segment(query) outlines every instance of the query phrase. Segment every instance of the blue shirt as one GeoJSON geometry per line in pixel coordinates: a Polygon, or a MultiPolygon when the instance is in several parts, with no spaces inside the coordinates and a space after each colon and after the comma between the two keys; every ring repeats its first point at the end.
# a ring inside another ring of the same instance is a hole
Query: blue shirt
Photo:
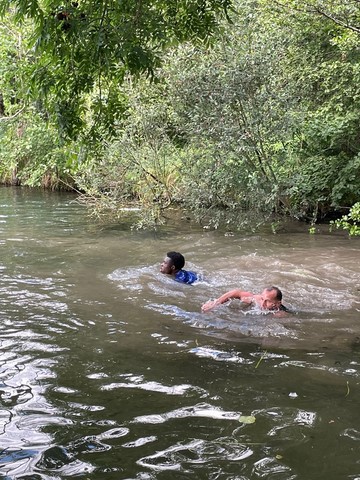
{"type": "Polygon", "coordinates": [[[191,284],[195,282],[198,278],[196,273],[191,271],[181,270],[179,270],[175,275],[175,280],[182,283],[191,284]]]}

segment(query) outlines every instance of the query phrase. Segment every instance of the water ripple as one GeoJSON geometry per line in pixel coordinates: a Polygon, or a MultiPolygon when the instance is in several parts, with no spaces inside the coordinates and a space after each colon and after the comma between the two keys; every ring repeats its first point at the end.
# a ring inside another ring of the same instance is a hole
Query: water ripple
{"type": "Polygon", "coordinates": [[[42,471],[48,472],[48,471],[67,476],[72,476],[88,474],[94,471],[95,467],[89,463],[78,460],[74,458],[74,454],[71,451],[59,446],[55,446],[48,449],[43,452],[40,460],[36,464],[36,468],[42,471]]]}
{"type": "Polygon", "coordinates": [[[101,390],[107,391],[122,388],[130,388],[143,390],[155,392],[164,393],[168,395],[183,395],[189,391],[195,391],[199,392],[201,390],[204,394],[205,392],[203,389],[187,384],[167,386],[155,381],[144,381],[144,376],[124,375],[128,382],[114,382],[110,384],[102,386],[101,390]]]}
{"type": "Polygon", "coordinates": [[[360,441],[360,431],[353,428],[346,428],[341,434],[341,436],[348,437],[356,441],[360,441]]]}
{"type": "Polygon", "coordinates": [[[151,455],[141,458],[136,462],[141,466],[146,467],[154,471],[178,471],[190,473],[193,472],[197,465],[209,463],[213,464],[217,461],[221,461],[238,462],[247,458],[253,454],[253,450],[245,445],[233,443],[221,440],[214,442],[196,439],[186,443],[178,443],[168,448],[151,455]]]}
{"type": "Polygon", "coordinates": [[[190,353],[194,353],[197,356],[203,358],[209,358],[213,359],[217,361],[221,361],[237,363],[244,364],[249,364],[253,363],[252,360],[247,359],[243,357],[237,352],[228,352],[217,350],[207,347],[196,347],[189,350],[190,353]]]}
{"type": "Polygon", "coordinates": [[[230,420],[238,420],[241,412],[224,411],[220,408],[205,403],[201,403],[193,406],[180,408],[166,413],[155,415],[147,415],[135,417],[132,423],[146,423],[157,424],[165,422],[172,419],[181,419],[191,417],[193,418],[198,417],[204,417],[213,419],[230,420]]]}
{"type": "Polygon", "coordinates": [[[291,480],[297,478],[297,475],[291,475],[291,469],[285,465],[280,463],[277,459],[269,457],[265,457],[258,461],[254,465],[253,472],[257,477],[261,478],[265,478],[273,480],[291,480]]]}

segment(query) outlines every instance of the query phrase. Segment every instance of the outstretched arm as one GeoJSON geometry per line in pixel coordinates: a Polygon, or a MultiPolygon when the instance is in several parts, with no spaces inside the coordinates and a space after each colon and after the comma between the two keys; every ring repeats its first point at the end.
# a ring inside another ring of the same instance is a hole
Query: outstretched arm
{"type": "Polygon", "coordinates": [[[244,302],[249,303],[253,302],[253,294],[249,292],[242,291],[238,289],[234,289],[224,294],[218,298],[214,300],[210,300],[203,304],[201,308],[202,312],[206,312],[210,310],[219,305],[223,304],[231,299],[236,298],[244,302]]]}

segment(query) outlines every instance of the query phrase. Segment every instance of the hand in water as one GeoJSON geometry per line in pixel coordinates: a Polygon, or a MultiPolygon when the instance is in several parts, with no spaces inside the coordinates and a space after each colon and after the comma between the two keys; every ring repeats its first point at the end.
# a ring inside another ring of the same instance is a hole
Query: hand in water
{"type": "Polygon", "coordinates": [[[214,300],[210,300],[203,304],[201,308],[202,312],[206,312],[217,306],[222,304],[226,302],[232,298],[236,298],[242,302],[248,304],[252,304],[254,301],[254,295],[250,294],[246,296],[245,297],[235,296],[227,298],[225,296],[225,299],[222,297],[219,298],[214,300]]]}
{"type": "Polygon", "coordinates": [[[201,310],[202,312],[206,312],[210,310],[216,306],[216,300],[209,300],[204,304],[202,305],[201,310]]]}

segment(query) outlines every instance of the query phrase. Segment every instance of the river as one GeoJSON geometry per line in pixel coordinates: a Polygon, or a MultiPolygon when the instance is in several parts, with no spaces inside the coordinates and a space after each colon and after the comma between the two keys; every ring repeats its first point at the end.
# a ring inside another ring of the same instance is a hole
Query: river
{"type": "Polygon", "coordinates": [[[4,187],[0,189],[1,300],[0,323],[0,478],[4,480],[48,480],[78,478],[85,480],[165,480],[169,479],[240,480],[360,480],[360,422],[359,418],[360,372],[360,240],[338,231],[330,234],[327,227],[321,227],[315,235],[310,235],[306,224],[292,224],[276,233],[239,234],[208,230],[185,221],[150,232],[132,230],[127,223],[102,225],[90,217],[73,195],[4,187]],[[282,319],[253,310],[244,310],[236,300],[207,313],[201,313],[201,304],[235,287],[258,292],[268,285],[276,285],[283,291],[283,302],[295,312],[282,319]],[[186,259],[186,268],[201,273],[202,280],[191,286],[180,284],[159,272],[160,264],[168,250],[182,251],[186,259]]]}

